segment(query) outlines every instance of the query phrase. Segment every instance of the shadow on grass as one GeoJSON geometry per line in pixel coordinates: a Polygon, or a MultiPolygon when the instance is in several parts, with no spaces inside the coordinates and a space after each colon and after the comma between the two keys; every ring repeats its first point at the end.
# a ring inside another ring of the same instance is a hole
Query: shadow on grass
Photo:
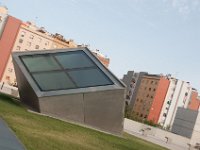
{"type": "Polygon", "coordinates": [[[21,107],[22,105],[20,101],[16,99],[4,94],[0,94],[0,100],[5,102],[16,106],[21,107]]]}

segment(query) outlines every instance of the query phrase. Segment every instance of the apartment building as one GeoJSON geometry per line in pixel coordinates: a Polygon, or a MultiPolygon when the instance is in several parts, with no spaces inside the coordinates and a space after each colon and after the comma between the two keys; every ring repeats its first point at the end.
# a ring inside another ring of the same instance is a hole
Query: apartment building
{"type": "Polygon", "coordinates": [[[8,14],[8,12],[7,8],[3,7],[0,7],[0,37],[1,37],[6,21],[6,20],[8,16],[7,12],[8,14]]]}
{"type": "Polygon", "coordinates": [[[192,90],[192,88],[189,82],[187,82],[173,78],[169,78],[170,82],[168,90],[163,104],[159,118],[158,123],[165,128],[170,130],[173,124],[176,112],[177,112],[178,107],[187,108],[189,103],[190,97],[192,90]]]}
{"type": "MultiPolygon", "coordinates": [[[[20,20],[7,14],[7,9],[3,7],[0,7],[0,50],[1,48],[0,55],[0,82],[4,82],[10,85],[12,85],[16,86],[16,79],[13,65],[12,60],[11,53],[15,51],[31,51],[47,49],[55,49],[72,48],[77,47],[77,44],[72,40],[71,39],[67,40],[60,34],[56,33],[57,34],[52,34],[46,31],[44,27],[37,27],[34,23],[30,22],[23,22],[20,20]]],[[[105,57],[98,52],[98,54],[94,53],[97,58],[107,67],[108,67],[109,63],[109,59],[105,57]]]]}
{"type": "Polygon", "coordinates": [[[95,56],[100,60],[102,64],[108,68],[110,61],[110,59],[106,57],[106,56],[100,53],[99,50],[94,50],[96,51],[92,51],[95,56]]]}
{"type": "Polygon", "coordinates": [[[132,114],[131,114],[133,118],[135,118],[139,120],[146,120],[148,117],[153,101],[155,97],[156,92],[160,78],[160,75],[152,75],[148,74],[143,76],[136,96],[136,101],[134,103],[132,114]]]}
{"type": "Polygon", "coordinates": [[[143,76],[149,73],[145,72],[140,72],[128,71],[127,74],[124,75],[122,79],[122,80],[126,85],[127,86],[126,89],[126,101],[128,105],[129,109],[130,112],[131,110],[131,113],[135,102],[135,101],[138,90],[143,76]]]}
{"type": "MultiPolygon", "coordinates": [[[[58,34],[54,35],[52,35],[46,31],[45,30],[44,28],[39,28],[35,25],[33,23],[29,22],[24,23],[17,19],[10,16],[9,16],[7,21],[11,20],[11,22],[7,22],[4,31],[7,29],[9,30],[13,26],[14,22],[17,27],[12,34],[13,34],[12,43],[8,44],[12,46],[10,46],[9,51],[7,51],[7,61],[5,61],[5,66],[1,76],[1,81],[11,85],[16,85],[16,79],[13,65],[12,61],[11,52],[16,51],[24,51],[48,49],[59,49],[69,47],[76,47],[76,44],[72,41],[68,41],[63,38],[61,39],[58,34]]],[[[11,40],[7,37],[12,33],[4,33],[2,39],[0,40],[7,38],[7,40],[11,40]]]]}

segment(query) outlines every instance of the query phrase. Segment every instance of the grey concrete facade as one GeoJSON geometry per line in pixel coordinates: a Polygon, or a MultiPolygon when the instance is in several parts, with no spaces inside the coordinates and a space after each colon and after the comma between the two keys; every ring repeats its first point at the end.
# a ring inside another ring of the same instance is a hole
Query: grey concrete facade
{"type": "Polygon", "coordinates": [[[191,138],[193,132],[197,117],[198,113],[198,111],[196,111],[192,110],[179,107],[176,114],[174,122],[172,128],[171,132],[188,138],[191,138]]]}
{"type": "Polygon", "coordinates": [[[133,108],[136,98],[139,88],[142,78],[145,75],[149,73],[145,72],[141,72],[137,73],[133,71],[128,71],[128,73],[124,75],[123,79],[121,80],[126,84],[127,88],[126,87],[127,93],[131,96],[125,97],[129,99],[125,101],[128,101],[128,109],[131,113],[132,112],[133,108]],[[134,81],[134,84],[132,84],[132,81],[134,81]],[[131,85],[132,89],[130,87],[131,85]]]}
{"type": "Polygon", "coordinates": [[[71,121],[83,124],[108,132],[115,134],[120,134],[123,130],[124,102],[125,103],[124,99],[125,85],[118,79],[105,67],[101,63],[87,48],[72,48],[74,49],[40,51],[34,52],[18,52],[13,54],[13,60],[19,91],[21,101],[23,102],[35,110],[42,113],[62,119],[71,121]],[[41,54],[42,55],[61,52],[62,53],[72,51],[79,51],[81,50],[90,57],[90,58],[107,77],[114,83],[110,85],[96,86],[83,88],[60,90],[42,91],[35,82],[26,68],[20,59],[20,56],[35,55],[41,54]]]}

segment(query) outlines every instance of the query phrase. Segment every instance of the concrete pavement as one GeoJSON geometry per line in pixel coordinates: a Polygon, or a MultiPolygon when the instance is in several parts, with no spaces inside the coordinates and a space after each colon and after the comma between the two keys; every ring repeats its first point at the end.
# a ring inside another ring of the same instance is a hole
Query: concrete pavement
{"type": "Polygon", "coordinates": [[[0,118],[0,150],[25,150],[25,147],[23,145],[11,130],[4,121],[0,118]]]}

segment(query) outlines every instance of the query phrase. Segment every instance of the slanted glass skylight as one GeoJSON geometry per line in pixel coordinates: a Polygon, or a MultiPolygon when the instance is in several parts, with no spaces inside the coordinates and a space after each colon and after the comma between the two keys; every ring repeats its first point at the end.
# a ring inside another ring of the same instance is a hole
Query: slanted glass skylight
{"type": "Polygon", "coordinates": [[[104,72],[100,70],[94,62],[89,58],[85,52],[80,50],[81,51],[74,51],[54,53],[29,55],[25,55],[20,57],[22,61],[25,65],[30,74],[42,92],[43,91],[62,90],[69,89],[82,88],[98,86],[112,85],[113,83],[104,73],[104,72]]]}

